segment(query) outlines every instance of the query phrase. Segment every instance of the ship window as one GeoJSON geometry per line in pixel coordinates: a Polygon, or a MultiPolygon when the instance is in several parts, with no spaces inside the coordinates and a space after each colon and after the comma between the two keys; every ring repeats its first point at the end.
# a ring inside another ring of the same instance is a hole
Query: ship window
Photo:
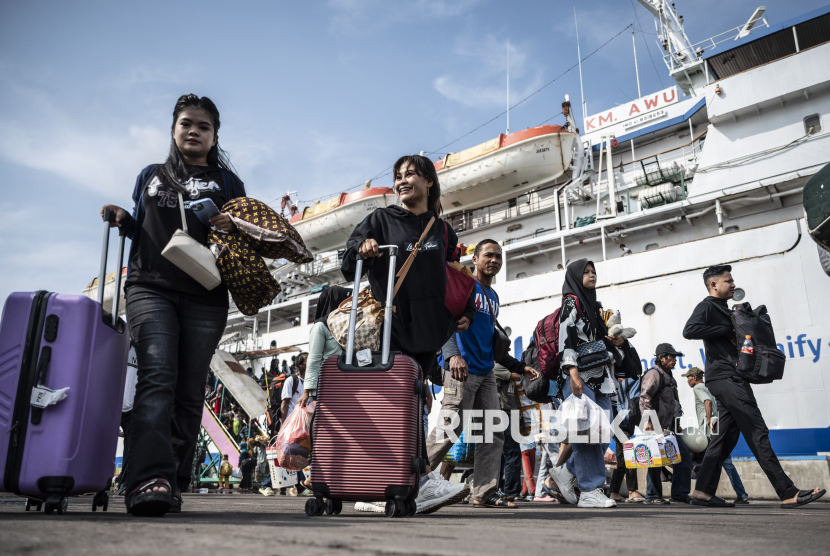
{"type": "Polygon", "coordinates": [[[651,250],[657,249],[659,248],[659,244],[657,243],[650,243],[652,244],[648,244],[645,249],[646,251],[651,250]]]}
{"type": "Polygon", "coordinates": [[[804,125],[805,134],[810,134],[810,127],[814,128],[812,132],[813,135],[820,133],[822,129],[820,118],[819,114],[813,114],[803,119],[804,125]]]}
{"type": "Polygon", "coordinates": [[[734,232],[739,231],[739,227],[737,226],[730,226],[725,229],[725,233],[730,233],[734,232]]]}
{"type": "Polygon", "coordinates": [[[652,315],[655,313],[656,309],[655,305],[652,303],[646,303],[643,307],[643,312],[647,315],[652,315]]]}
{"type": "Polygon", "coordinates": [[[736,288],[733,295],[733,300],[736,301],[742,301],[745,297],[745,291],[740,288],[736,288]]]}
{"type": "Polygon", "coordinates": [[[527,273],[525,272],[520,272],[516,274],[516,279],[518,279],[523,278],[527,276],[527,273]]]}

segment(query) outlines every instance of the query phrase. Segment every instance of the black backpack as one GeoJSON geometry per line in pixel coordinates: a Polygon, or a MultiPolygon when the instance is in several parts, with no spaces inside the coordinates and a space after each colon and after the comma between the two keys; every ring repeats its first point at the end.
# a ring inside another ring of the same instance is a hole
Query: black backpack
{"type": "Polygon", "coordinates": [[[539,378],[532,380],[526,376],[522,376],[522,384],[524,392],[528,399],[537,403],[548,403],[552,401],[551,397],[549,396],[550,380],[542,375],[538,361],[538,351],[534,336],[530,343],[521,355],[521,361],[524,365],[532,368],[539,373],[539,378]]]}
{"type": "Polygon", "coordinates": [[[759,306],[754,311],[748,303],[734,304],[730,317],[736,333],[736,343],[739,350],[739,356],[737,362],[737,369],[740,375],[748,382],[752,384],[767,384],[782,378],[786,361],[786,357],[777,347],[771,320],[764,305],[759,306]],[[753,353],[745,353],[741,349],[748,335],[750,339],[753,353]]]}

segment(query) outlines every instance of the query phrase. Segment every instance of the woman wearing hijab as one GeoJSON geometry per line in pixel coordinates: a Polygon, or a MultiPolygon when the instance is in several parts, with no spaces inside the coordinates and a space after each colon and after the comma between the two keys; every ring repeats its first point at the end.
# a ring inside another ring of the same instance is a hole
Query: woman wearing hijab
{"type": "Polygon", "coordinates": [[[304,386],[304,391],[298,402],[301,407],[305,407],[310,399],[316,396],[316,387],[322,362],[332,355],[339,355],[343,350],[339,344],[332,335],[328,327],[327,318],[343,301],[351,296],[351,292],[347,289],[339,286],[334,286],[324,290],[318,298],[314,322],[309,333],[309,345],[304,386]]]}
{"type": "MultiPolygon", "coordinates": [[[[601,339],[606,341],[606,345],[622,346],[627,340],[621,337],[610,336],[600,312],[602,307],[596,298],[597,275],[593,262],[583,259],[571,263],[567,268],[560,314],[559,351],[561,355],[561,375],[564,382],[563,393],[565,399],[572,394],[578,397],[586,396],[595,402],[602,410],[611,412],[611,397],[616,391],[613,364],[582,371],[577,366],[577,346],[601,339]]],[[[566,500],[581,507],[595,507],[606,508],[615,507],[616,503],[604,494],[602,487],[606,479],[604,457],[608,444],[594,444],[572,443],[573,453],[565,466],[552,468],[550,473],[566,500]],[[574,487],[578,487],[580,495],[576,495],[574,487]]]]}

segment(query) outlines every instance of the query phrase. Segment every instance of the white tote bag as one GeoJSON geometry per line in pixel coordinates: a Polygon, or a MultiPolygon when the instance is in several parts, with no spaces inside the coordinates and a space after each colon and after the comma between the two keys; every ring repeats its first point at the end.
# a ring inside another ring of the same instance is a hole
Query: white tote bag
{"type": "Polygon", "coordinates": [[[182,229],[177,230],[162,252],[163,256],[197,281],[208,290],[212,290],[223,282],[214,256],[208,248],[202,245],[188,234],[182,193],[178,192],[178,199],[182,221],[182,229]]]}

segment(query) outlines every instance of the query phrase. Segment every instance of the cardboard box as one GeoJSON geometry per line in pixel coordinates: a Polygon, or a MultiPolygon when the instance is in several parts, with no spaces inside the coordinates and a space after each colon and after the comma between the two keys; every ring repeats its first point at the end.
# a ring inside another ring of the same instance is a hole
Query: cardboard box
{"type": "Polygon", "coordinates": [[[298,479],[297,472],[290,472],[279,466],[277,459],[277,452],[276,448],[268,448],[266,452],[272,483],[272,489],[288,487],[298,484],[298,479]]]}
{"type": "Polygon", "coordinates": [[[665,438],[661,435],[640,435],[632,438],[623,445],[624,455],[626,463],[626,467],[631,469],[660,467],[670,464],[670,459],[666,456],[665,443],[665,438]]]}
{"type": "Polygon", "coordinates": [[[681,456],[679,451],[679,447],[675,436],[670,434],[664,436],[665,440],[665,452],[671,464],[676,464],[681,462],[681,456]]]}

